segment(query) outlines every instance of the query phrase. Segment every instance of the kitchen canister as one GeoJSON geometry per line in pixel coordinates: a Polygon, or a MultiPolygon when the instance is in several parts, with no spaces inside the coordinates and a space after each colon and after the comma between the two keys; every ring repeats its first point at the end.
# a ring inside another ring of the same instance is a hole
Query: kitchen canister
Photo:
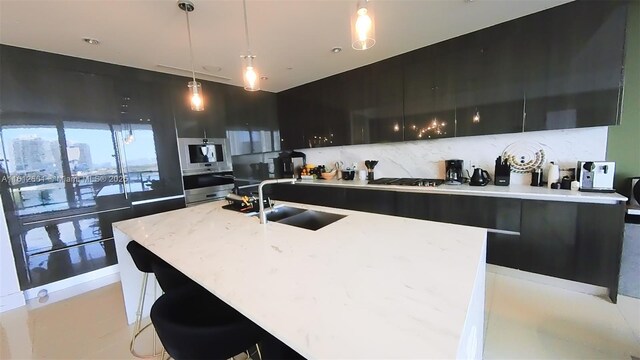
{"type": "Polygon", "coordinates": [[[543,184],[543,170],[540,168],[535,168],[531,173],[531,186],[542,186],[543,184]]]}
{"type": "Polygon", "coordinates": [[[547,185],[548,188],[551,188],[553,183],[556,183],[560,181],[560,167],[553,162],[550,162],[550,164],[548,168],[547,185]]]}

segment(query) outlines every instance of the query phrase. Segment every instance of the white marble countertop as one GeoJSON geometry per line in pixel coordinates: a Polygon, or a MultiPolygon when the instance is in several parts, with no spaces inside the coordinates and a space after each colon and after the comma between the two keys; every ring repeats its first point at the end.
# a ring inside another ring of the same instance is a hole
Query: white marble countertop
{"type": "Polygon", "coordinates": [[[466,348],[482,350],[482,331],[486,229],[299,204],[292,206],[348,215],[342,219],[316,231],[271,222],[265,226],[259,224],[259,219],[221,208],[226,202],[218,201],[192,207],[114,223],[114,229],[137,241],[190,277],[305,357],[329,359],[382,358],[454,358],[460,354],[459,344],[471,315],[481,323],[471,331],[479,343],[466,348]],[[479,305],[469,305],[479,288],[481,292],[479,305]],[[473,316],[471,308],[478,309],[473,316]]]}
{"type": "Polygon", "coordinates": [[[442,185],[435,187],[425,187],[390,185],[370,185],[365,181],[355,180],[351,181],[339,180],[301,180],[297,184],[306,185],[331,186],[350,187],[407,192],[461,195],[516,198],[534,200],[543,200],[587,203],[614,204],[621,202],[626,202],[628,198],[616,193],[601,193],[551,189],[544,187],[534,187],[527,185],[516,185],[502,186],[488,185],[484,186],[454,185],[442,185]]]}

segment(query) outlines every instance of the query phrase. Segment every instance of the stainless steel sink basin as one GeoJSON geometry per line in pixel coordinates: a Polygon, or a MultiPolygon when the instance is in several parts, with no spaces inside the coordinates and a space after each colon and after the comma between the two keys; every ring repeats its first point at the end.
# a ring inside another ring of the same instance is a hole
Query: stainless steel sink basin
{"type": "Polygon", "coordinates": [[[342,215],[317,211],[311,210],[307,210],[295,215],[291,216],[278,221],[276,222],[315,231],[339,220],[347,216],[346,215],[342,215]]]}
{"type": "Polygon", "coordinates": [[[286,206],[281,206],[273,209],[269,211],[266,215],[268,221],[276,222],[307,211],[307,210],[303,209],[286,206]]]}

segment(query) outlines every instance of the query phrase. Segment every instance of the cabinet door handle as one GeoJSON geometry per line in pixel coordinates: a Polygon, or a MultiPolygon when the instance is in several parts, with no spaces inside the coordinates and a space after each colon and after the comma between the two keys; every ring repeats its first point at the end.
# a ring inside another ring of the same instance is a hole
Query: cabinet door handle
{"type": "Polygon", "coordinates": [[[496,229],[486,228],[487,232],[492,233],[502,234],[509,235],[520,236],[520,233],[521,232],[496,229]]]}
{"type": "Polygon", "coordinates": [[[126,178],[126,173],[125,173],[123,164],[125,160],[124,161],[123,155],[124,151],[121,150],[121,142],[122,136],[121,131],[117,131],[119,132],[116,132],[116,149],[118,156],[117,155],[118,160],[118,164],[121,176],[122,176],[123,189],[125,197],[128,201],[128,196],[126,178]]]}

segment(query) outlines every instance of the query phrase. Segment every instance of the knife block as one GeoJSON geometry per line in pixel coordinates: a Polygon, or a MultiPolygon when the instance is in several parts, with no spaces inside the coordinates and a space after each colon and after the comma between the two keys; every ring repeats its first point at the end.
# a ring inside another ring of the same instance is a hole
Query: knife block
{"type": "Polygon", "coordinates": [[[494,180],[494,184],[498,186],[508,186],[510,183],[510,178],[511,168],[509,164],[496,163],[495,167],[494,180]]]}

